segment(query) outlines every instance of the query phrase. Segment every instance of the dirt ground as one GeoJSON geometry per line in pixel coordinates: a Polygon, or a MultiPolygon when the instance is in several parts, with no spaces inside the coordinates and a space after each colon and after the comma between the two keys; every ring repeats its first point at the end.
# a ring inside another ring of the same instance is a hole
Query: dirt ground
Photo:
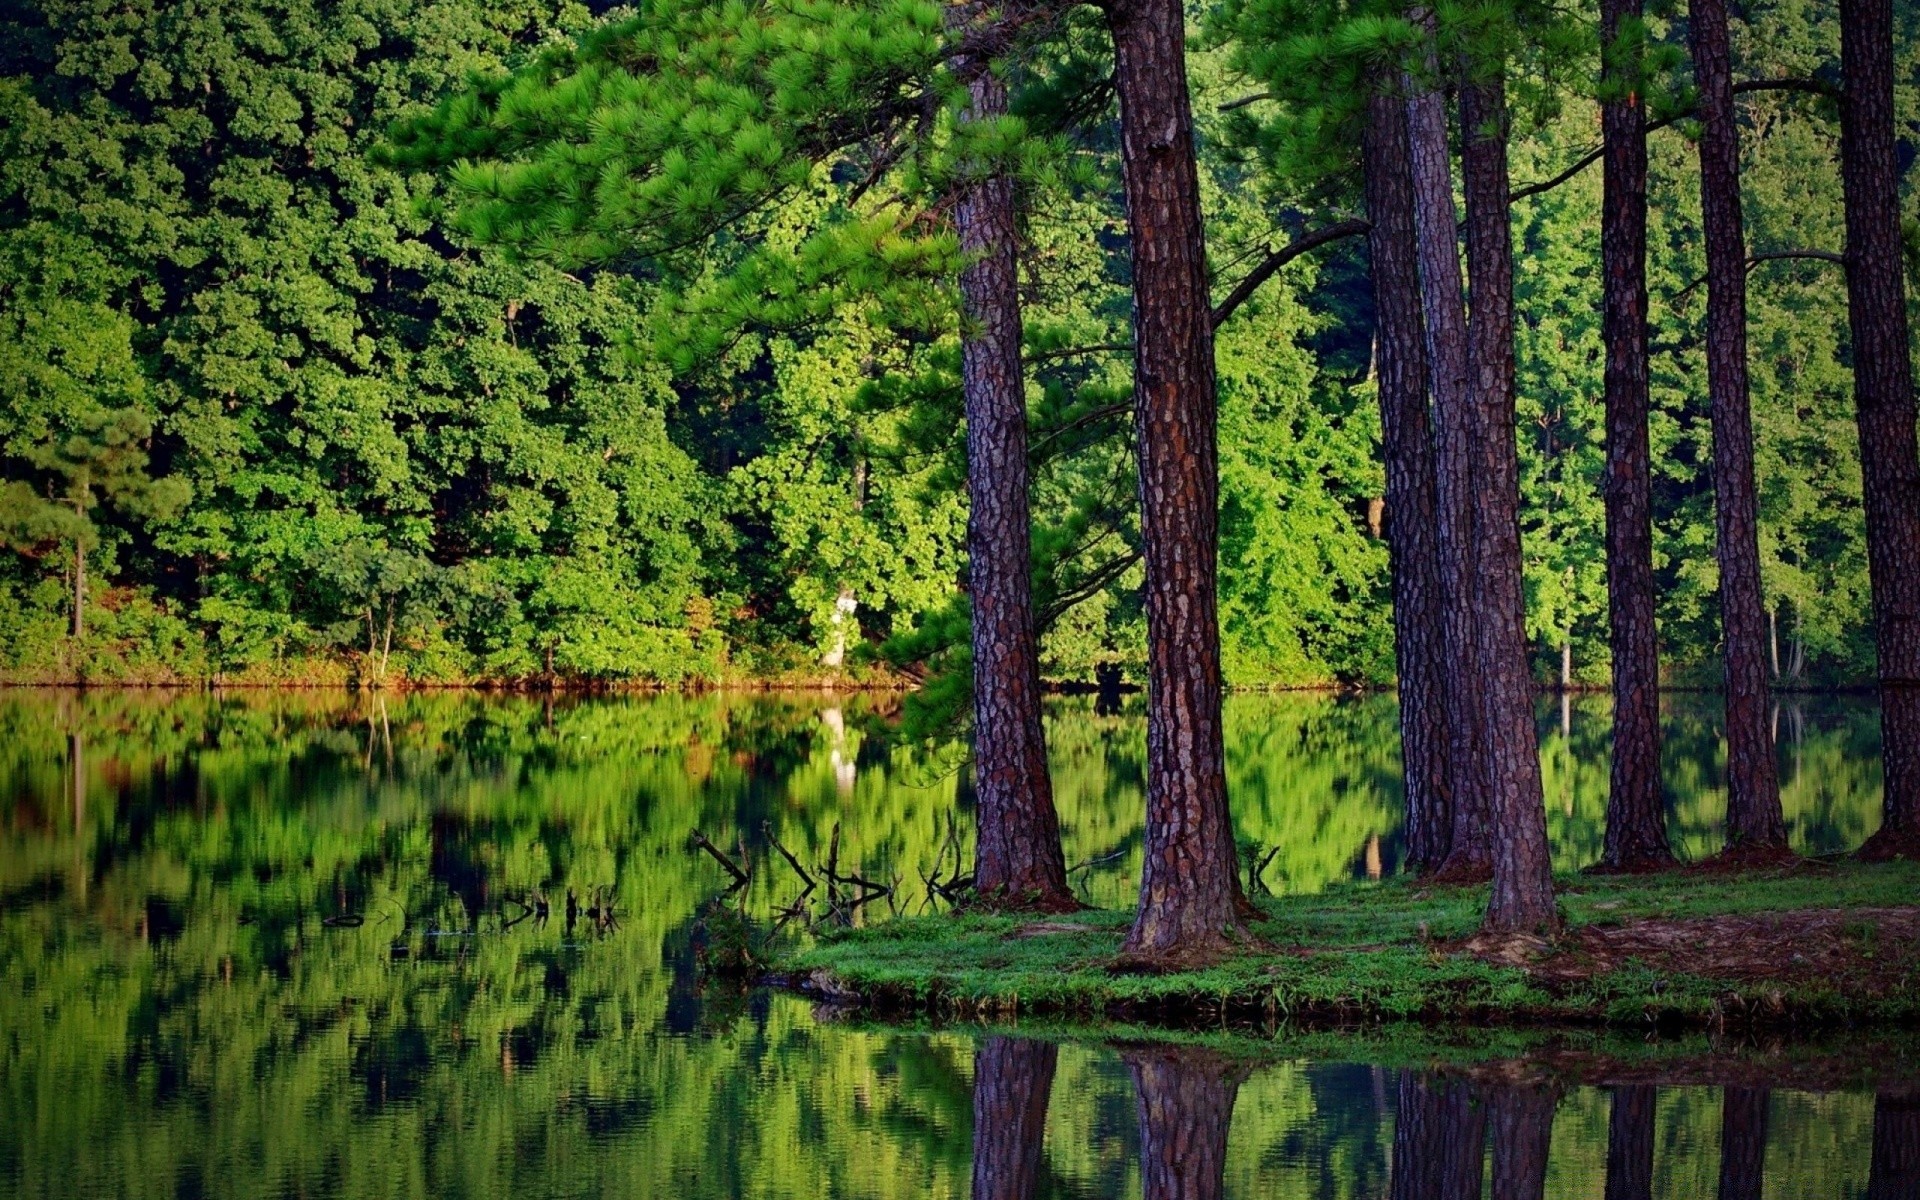
{"type": "Polygon", "coordinates": [[[1536,939],[1476,940],[1466,947],[1483,957],[1520,966],[1545,982],[1573,983],[1604,974],[1635,961],[1651,969],[1745,982],[1812,983],[1823,981],[1844,982],[1849,991],[1877,996],[1893,989],[1920,987],[1920,907],[1857,909],[1815,909],[1683,919],[1632,918],[1617,924],[1581,926],[1552,946],[1536,939]]]}

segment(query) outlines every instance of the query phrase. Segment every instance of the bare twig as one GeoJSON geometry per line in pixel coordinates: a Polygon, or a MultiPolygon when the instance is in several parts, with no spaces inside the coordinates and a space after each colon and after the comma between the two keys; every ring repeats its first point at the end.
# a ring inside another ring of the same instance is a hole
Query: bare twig
{"type": "Polygon", "coordinates": [[[1095,867],[1115,860],[1123,856],[1126,851],[1126,846],[1121,846],[1107,854],[1090,858],[1067,869],[1066,874],[1069,877],[1083,870],[1089,870],[1095,867]]]}

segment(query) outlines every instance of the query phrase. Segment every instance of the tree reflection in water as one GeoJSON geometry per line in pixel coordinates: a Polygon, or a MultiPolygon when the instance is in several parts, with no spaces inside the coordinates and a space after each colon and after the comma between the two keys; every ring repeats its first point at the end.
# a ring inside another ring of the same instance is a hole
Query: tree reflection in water
{"type": "Polygon", "coordinates": [[[1235,1101],[1248,1068],[1224,1055],[1201,1049],[1158,1047],[1125,1049],[1121,1053],[1135,1084],[1139,1120],[1142,1190],[1145,1200],[1214,1200],[1222,1195],[1228,1138],[1235,1101]]]}
{"type": "Polygon", "coordinates": [[[1044,1133],[1059,1049],[1051,1042],[994,1036],[983,1039],[975,1054],[972,1195],[975,1200],[1023,1200],[1040,1194],[1038,1187],[1044,1164],[1044,1133]]]}
{"type": "Polygon", "coordinates": [[[1873,1127],[1871,1169],[1867,1200],[1920,1200],[1920,1092],[1909,1091],[1901,1093],[1883,1093],[1876,1098],[1873,1127]]]}
{"type": "MultiPolygon", "coordinates": [[[[1704,1188],[1713,1170],[1674,1123],[1687,1126],[1706,1092],[1693,1080],[1575,1088],[1524,1059],[1484,1067],[1398,1072],[1394,1100],[1373,1110],[1381,1133],[1392,1123],[1386,1194],[1394,1200],[1480,1200],[1490,1183],[1491,1200],[1541,1200],[1567,1191],[1621,1197],[1681,1194],[1694,1179],[1704,1188]],[[1564,1146],[1555,1140],[1556,1119],[1575,1135],[1564,1146]]],[[[1361,1197],[1381,1194],[1358,1179],[1367,1167],[1351,1151],[1295,1141],[1291,1151],[1332,1153],[1326,1162],[1296,1161],[1292,1187],[1260,1182],[1283,1148],[1258,1139],[1270,1075],[1316,1068],[1297,1063],[1255,1068],[1241,1057],[1205,1047],[1126,1044],[1116,1054],[1133,1086],[1138,1137],[1138,1195],[1145,1200],[1211,1200],[1250,1195],[1361,1197]],[[1235,1105],[1243,1099],[1242,1122],[1235,1137],[1235,1105]]],[[[1062,1049],[1050,1042],[990,1035],[975,1050],[973,1200],[1024,1200],[1085,1193],[1091,1180],[1074,1160],[1132,1157],[1124,1131],[1063,1124],[1055,1112],[1055,1142],[1047,1143],[1048,1108],[1062,1049]]],[[[1776,1094],[1766,1087],[1730,1086],[1719,1089],[1719,1200],[1752,1200],[1804,1184],[1805,1125],[1784,1132],[1772,1117],[1776,1094]],[[1766,1192],[1764,1169],[1770,1146],[1786,1176],[1766,1192]]],[[[1920,1200],[1920,1095],[1904,1082],[1874,1098],[1870,1165],[1863,1122],[1819,1131],[1836,1139],[1845,1159],[1828,1167],[1835,1195],[1865,1195],[1868,1200],[1920,1200]]],[[[1065,1078],[1083,1080],[1088,1060],[1112,1062],[1107,1052],[1069,1046],[1065,1078]]],[[[1785,1113],[1830,1102],[1819,1093],[1787,1094],[1785,1113]]],[[[1116,1194],[1136,1194],[1116,1177],[1105,1188],[1116,1194]]]]}

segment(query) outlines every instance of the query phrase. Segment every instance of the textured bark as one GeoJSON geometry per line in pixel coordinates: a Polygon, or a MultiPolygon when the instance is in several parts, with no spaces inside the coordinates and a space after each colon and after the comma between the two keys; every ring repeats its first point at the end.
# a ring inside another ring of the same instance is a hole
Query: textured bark
{"type": "Polygon", "coordinates": [[[1116,0],[1106,9],[1115,53],[1114,84],[1120,106],[1122,174],[1128,213],[1134,284],[1135,410],[1148,643],[1147,808],[1143,870],[1136,919],[1122,950],[1132,958],[1195,961],[1224,954],[1247,938],[1240,918],[1238,872],[1225,786],[1217,599],[1217,423],[1212,332],[1191,113],[1184,62],[1184,11],[1178,0],[1116,0]]]}
{"type": "Polygon", "coordinates": [[[1490,930],[1548,929],[1557,923],[1525,626],[1524,572],[1519,525],[1519,474],[1516,439],[1513,268],[1508,200],[1507,117],[1503,83],[1497,79],[1464,87],[1461,92],[1462,154],[1471,301],[1468,335],[1473,400],[1479,437],[1472,460],[1477,563],[1480,579],[1476,661],[1482,689],[1482,725],[1489,771],[1488,806],[1492,829],[1493,883],[1485,925],[1490,930]]]}
{"type": "Polygon", "coordinates": [[[1605,1200],[1647,1200],[1651,1197],[1654,1141],[1655,1089],[1650,1084],[1612,1087],[1606,1167],[1605,1200]]]}
{"type": "Polygon", "coordinates": [[[1728,1087],[1723,1092],[1720,1169],[1717,1200],[1758,1200],[1763,1194],[1763,1180],[1770,1094],[1766,1089],[1728,1087]]]}
{"type": "MultiPolygon", "coordinates": [[[[1439,544],[1445,593],[1449,738],[1453,811],[1448,857],[1441,873],[1452,879],[1489,878],[1492,867],[1488,798],[1489,769],[1480,722],[1482,703],[1476,665],[1478,577],[1473,526],[1473,447],[1478,440],[1467,358],[1467,328],[1444,102],[1439,92],[1410,77],[1407,113],[1421,287],[1434,407],[1439,544]]],[[[1430,15],[1422,8],[1409,14],[1419,23],[1430,24],[1430,15]]]]}
{"type": "Polygon", "coordinates": [[[70,630],[72,638],[79,639],[85,635],[84,610],[86,590],[86,552],[84,544],[76,539],[74,547],[75,556],[72,577],[73,586],[70,630]]]}
{"type": "Polygon", "coordinates": [[[1141,1153],[1142,1193],[1145,1200],[1220,1200],[1224,1192],[1224,1161],[1233,1110],[1245,1069],[1224,1056],[1190,1048],[1154,1048],[1122,1052],[1136,1086],[1141,1153]]]}
{"type": "Polygon", "coordinates": [[[1897,191],[1899,171],[1894,138],[1892,0],[1842,0],[1839,20],[1846,95],[1842,107],[1842,177],[1847,219],[1846,268],[1867,540],[1882,698],[1884,812],[1881,830],[1867,846],[1868,856],[1920,855],[1920,449],[1916,445],[1915,397],[1903,280],[1897,191]]]}
{"type": "Polygon", "coordinates": [[[1050,1042],[990,1036],[980,1046],[975,1055],[972,1200],[1027,1200],[1036,1194],[1043,1158],[1045,1124],[1057,1059],[1057,1046],[1050,1042]]]}
{"type": "MultiPolygon", "coordinates": [[[[975,888],[990,903],[1055,910],[1079,907],[1068,885],[1044,742],[1034,611],[1031,600],[1031,526],[1014,187],[1010,178],[997,174],[968,183],[959,196],[955,219],[966,265],[959,275],[963,309],[962,358],[970,503],[967,533],[972,630],[974,707],[974,770],[978,827],[975,888]]],[[[984,62],[971,71],[968,119],[984,119],[1006,113],[1007,87],[984,62]]]]}
{"type": "Polygon", "coordinates": [[[1491,1200],[1542,1200],[1550,1151],[1552,1127],[1558,1096],[1548,1087],[1533,1085],[1517,1085],[1497,1087],[1487,1103],[1492,1145],[1491,1200]]]}
{"type": "Polygon", "coordinates": [[[1757,497],[1747,371],[1745,252],[1739,184],[1739,151],[1724,0],[1691,0],[1689,32],[1699,89],[1701,190],[1707,264],[1707,321],[1706,352],[1711,409],[1713,475],[1725,670],[1728,790],[1727,848],[1738,854],[1785,852],[1787,843],[1768,715],[1765,607],[1759,568],[1757,497]]]}
{"type": "Polygon", "coordinates": [[[1910,1094],[1899,1096],[1882,1094],[1876,1098],[1867,1200],[1920,1200],[1920,1096],[1910,1094]]]}
{"type": "Polygon", "coordinates": [[[1444,600],[1436,522],[1437,500],[1433,441],[1427,405],[1428,373],[1420,299],[1411,178],[1403,103],[1384,85],[1369,100],[1363,148],[1371,275],[1376,311],[1377,377],[1386,482],[1386,529],[1391,575],[1407,817],[1405,829],[1407,866],[1419,874],[1440,868],[1451,841],[1451,785],[1448,775],[1446,637],[1444,600]]]}
{"type": "Polygon", "coordinates": [[[1477,1200],[1481,1196],[1486,1137],[1486,1110],[1476,1102],[1467,1084],[1403,1071],[1398,1085],[1389,1195],[1394,1200],[1477,1200]]]}
{"type": "MultiPolygon", "coordinates": [[[[1637,93],[1603,103],[1603,204],[1602,215],[1604,383],[1606,434],[1605,510],[1614,727],[1602,868],[1632,870],[1673,865],[1661,788],[1656,597],[1652,557],[1648,301],[1646,279],[1647,178],[1646,115],[1637,93]]],[[[1640,0],[1601,0],[1601,45],[1611,46],[1624,23],[1642,13],[1640,0]]],[[[1619,62],[1606,64],[1602,78],[1618,83],[1619,62]]],[[[1637,64],[1629,67],[1630,78],[1638,78],[1637,64]]]]}

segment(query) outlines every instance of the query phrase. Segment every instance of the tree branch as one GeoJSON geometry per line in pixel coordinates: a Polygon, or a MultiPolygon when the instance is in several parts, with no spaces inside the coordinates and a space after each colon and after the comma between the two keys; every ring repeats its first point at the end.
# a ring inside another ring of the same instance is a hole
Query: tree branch
{"type": "Polygon", "coordinates": [[[1265,259],[1248,272],[1211,312],[1212,324],[1216,329],[1251,297],[1255,291],[1281,268],[1302,255],[1323,245],[1367,232],[1370,227],[1367,220],[1352,218],[1301,235],[1285,246],[1269,252],[1265,259]]]}
{"type": "Polygon", "coordinates": [[[1273,99],[1273,94],[1267,91],[1263,91],[1244,96],[1220,105],[1217,111],[1225,113],[1246,107],[1264,100],[1273,99]]]}
{"type": "MultiPolygon", "coordinates": [[[[1732,91],[1736,94],[1767,91],[1794,91],[1820,95],[1837,100],[1843,98],[1840,90],[1816,79],[1787,78],[1743,81],[1733,84],[1732,91]]],[[[1509,203],[1543,193],[1569,181],[1603,157],[1604,147],[1597,147],[1555,176],[1514,189],[1509,193],[1509,203]]],[[[1645,132],[1650,133],[1669,127],[1694,114],[1694,110],[1689,110],[1647,124],[1645,132]]]]}
{"type": "Polygon", "coordinates": [[[1132,342],[1099,343],[1069,347],[1030,354],[1024,358],[1027,363],[1035,363],[1064,358],[1107,352],[1133,351],[1134,347],[1132,342]]]}
{"type": "Polygon", "coordinates": [[[1030,453],[1036,454],[1049,443],[1068,434],[1117,416],[1131,413],[1133,405],[1129,402],[1103,406],[1091,409],[1063,425],[1050,431],[1035,441],[1030,448],[1030,453]]]}
{"type": "MultiPolygon", "coordinates": [[[[1846,261],[1844,255],[1828,251],[1809,249],[1797,249],[1759,253],[1745,259],[1745,270],[1749,273],[1763,263],[1784,260],[1812,260],[1823,261],[1845,266],[1846,261]]],[[[1669,303],[1677,305],[1692,291],[1708,280],[1703,274],[1675,292],[1669,299],[1669,303]]]]}
{"type": "Polygon", "coordinates": [[[1748,80],[1734,83],[1732,87],[1733,94],[1770,91],[1791,91],[1818,95],[1838,101],[1845,97],[1842,89],[1818,79],[1792,77],[1788,78],[1748,80]]]}
{"type": "Polygon", "coordinates": [[[1053,622],[1077,604],[1097,593],[1141,559],[1141,551],[1131,551],[1093,570],[1074,587],[1057,596],[1036,614],[1036,626],[1042,630],[1049,628],[1053,622]]]}

